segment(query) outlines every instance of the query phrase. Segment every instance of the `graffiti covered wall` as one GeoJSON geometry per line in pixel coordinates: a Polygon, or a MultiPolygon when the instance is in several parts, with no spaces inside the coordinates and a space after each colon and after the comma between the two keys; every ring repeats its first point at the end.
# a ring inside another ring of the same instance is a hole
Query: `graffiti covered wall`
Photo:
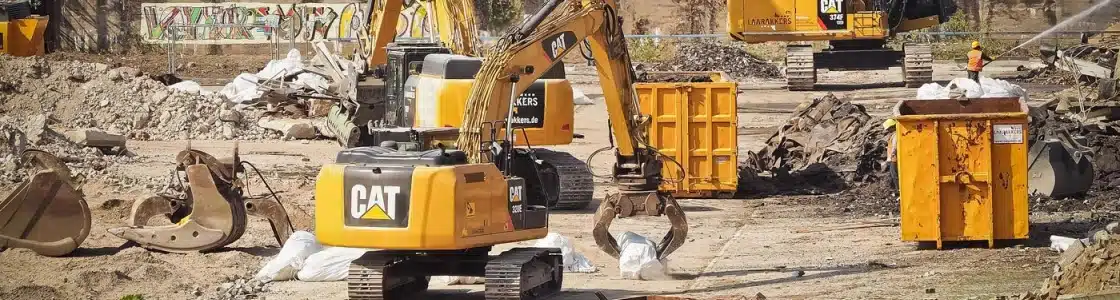
{"type": "MultiPolygon", "coordinates": [[[[284,42],[294,39],[298,42],[356,38],[363,25],[366,14],[365,5],[356,3],[307,3],[291,4],[227,2],[223,3],[144,3],[141,7],[141,34],[146,43],[166,43],[174,37],[176,43],[187,44],[244,44],[267,43],[276,38],[284,42]]],[[[397,29],[398,37],[426,37],[432,35],[428,27],[427,10],[415,0],[402,0],[409,2],[401,14],[397,29]]]]}

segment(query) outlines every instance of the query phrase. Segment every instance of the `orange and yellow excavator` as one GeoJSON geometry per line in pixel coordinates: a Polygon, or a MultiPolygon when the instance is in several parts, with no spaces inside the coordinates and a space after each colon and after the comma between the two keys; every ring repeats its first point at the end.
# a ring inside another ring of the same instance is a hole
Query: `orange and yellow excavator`
{"type": "Polygon", "coordinates": [[[537,13],[504,37],[488,53],[470,89],[462,124],[452,142],[439,142],[432,151],[405,151],[360,147],[340,152],[334,163],[323,166],[316,181],[316,238],[325,245],[375,249],[352,263],[347,281],[350,299],[421,299],[415,293],[427,290],[429,277],[441,275],[485,277],[485,299],[541,299],[561,291],[563,268],[559,248],[513,248],[493,257],[489,253],[494,246],[542,238],[549,232],[549,208],[539,185],[543,173],[533,161],[538,148],[520,147],[512,140],[519,133],[512,115],[518,96],[585,40],[595,59],[616,149],[612,175],[619,190],[608,194],[595,214],[593,236],[601,249],[618,258],[619,246],[607,230],[614,218],[668,215],[672,227],[656,248],[658,257],[664,259],[684,243],[688,229],[683,210],[669,194],[658,191],[662,167],[659,152],[648,144],[649,115],[642,115],[632,85],[635,79],[615,0],[551,0],[537,13]]]}
{"type": "Polygon", "coordinates": [[[842,70],[882,70],[901,65],[905,86],[916,87],[932,81],[933,59],[929,43],[905,43],[900,51],[892,49],[886,41],[898,33],[933,27],[945,22],[956,12],[956,4],[951,0],[728,0],[728,32],[733,39],[750,43],[759,43],[779,41],[791,42],[787,47],[785,64],[788,89],[793,90],[813,90],[817,81],[817,69],[842,70]],[[829,47],[816,53],[811,45],[798,42],[827,41],[829,47]]]}
{"type": "MultiPolygon", "coordinates": [[[[404,1],[373,0],[369,5],[374,8],[367,19],[367,30],[360,39],[362,46],[358,54],[369,75],[356,86],[356,99],[342,101],[331,113],[330,119],[345,147],[378,146],[404,147],[408,149],[433,149],[433,143],[425,141],[453,139],[457,128],[461,125],[468,93],[483,62],[480,56],[478,32],[472,2],[463,0],[426,0],[417,2],[425,9],[438,34],[438,41],[394,41],[399,16],[404,1]]],[[[518,97],[513,120],[518,129],[517,146],[544,146],[570,144],[574,137],[574,113],[572,84],[565,79],[563,64],[559,64],[550,69],[518,97]]],[[[566,152],[542,150],[538,152],[538,167],[547,171],[550,207],[557,209],[582,209],[590,205],[593,195],[593,176],[583,161],[566,152]]]]}

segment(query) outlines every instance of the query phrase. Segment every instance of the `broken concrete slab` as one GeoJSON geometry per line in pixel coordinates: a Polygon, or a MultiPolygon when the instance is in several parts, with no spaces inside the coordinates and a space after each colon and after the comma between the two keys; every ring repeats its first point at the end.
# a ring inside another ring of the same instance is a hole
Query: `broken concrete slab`
{"type": "Polygon", "coordinates": [[[317,135],[317,131],[312,121],[313,120],[301,119],[283,119],[263,118],[258,121],[257,125],[260,127],[281,132],[284,139],[314,139],[317,135]]]}
{"type": "Polygon", "coordinates": [[[119,147],[124,148],[126,144],[127,139],[124,135],[108,133],[97,129],[84,129],[69,131],[65,133],[66,138],[79,145],[87,147],[104,147],[108,148],[119,147]]]}
{"type": "Polygon", "coordinates": [[[308,99],[308,116],[315,118],[322,117],[326,117],[329,113],[331,109],[334,105],[334,101],[322,99],[308,99]]]}
{"type": "Polygon", "coordinates": [[[1076,258],[1080,256],[1085,249],[1085,245],[1080,240],[1076,240],[1063,252],[1059,258],[1058,265],[1063,267],[1068,265],[1073,262],[1076,258]]]}

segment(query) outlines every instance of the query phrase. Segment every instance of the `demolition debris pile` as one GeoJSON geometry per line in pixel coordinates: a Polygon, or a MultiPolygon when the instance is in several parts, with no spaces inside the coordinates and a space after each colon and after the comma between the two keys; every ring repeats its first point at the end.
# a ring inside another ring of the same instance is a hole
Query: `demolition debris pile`
{"type": "Polygon", "coordinates": [[[260,114],[251,110],[238,110],[218,96],[174,90],[132,68],[124,67],[114,69],[102,64],[59,61],[48,61],[41,57],[21,58],[0,56],[0,98],[8,99],[0,104],[0,110],[6,116],[21,119],[40,114],[48,114],[59,122],[59,126],[68,129],[95,128],[109,132],[127,135],[132,139],[144,140],[211,139],[275,139],[278,135],[256,126],[255,120],[260,114]]]}
{"type": "Polygon", "coordinates": [[[1033,293],[1027,295],[1022,299],[1060,299],[1059,296],[1081,294],[1105,291],[1120,293],[1116,288],[1120,283],[1120,276],[1117,275],[1120,270],[1120,242],[1114,239],[1120,224],[1112,223],[1106,229],[1097,231],[1088,239],[1090,243],[1086,244],[1081,240],[1074,240],[1060,257],[1052,275],[1044,280],[1042,288],[1037,294],[1033,293]]]}
{"type": "Polygon", "coordinates": [[[702,42],[698,43],[689,43],[681,44],[676,50],[676,54],[673,59],[652,66],[652,71],[663,71],[667,72],[676,71],[723,71],[736,79],[753,78],[780,78],[782,74],[778,67],[747,52],[740,46],[711,42],[702,42]]]}
{"type": "MultiPolygon", "coordinates": [[[[767,141],[767,145],[757,152],[749,152],[741,170],[741,186],[749,188],[746,193],[759,194],[809,195],[842,192],[862,195],[848,200],[862,202],[849,204],[854,211],[877,212],[891,209],[892,204],[880,202],[895,199],[882,194],[889,194],[890,190],[883,179],[887,178],[883,164],[886,157],[887,131],[881,126],[883,119],[869,116],[862,105],[852,103],[829,94],[802,104],[796,108],[788,122],[780,127],[767,141]],[[868,194],[861,191],[868,189],[882,192],[868,194]]],[[[896,201],[893,209],[898,210],[896,201]]]]}
{"type": "Polygon", "coordinates": [[[91,147],[84,147],[70,140],[67,136],[52,129],[47,125],[51,120],[45,115],[38,115],[28,118],[17,120],[7,117],[0,117],[0,186],[17,183],[24,179],[27,171],[16,168],[19,161],[19,154],[22,150],[31,148],[45,151],[58,157],[71,171],[77,179],[86,178],[92,175],[108,175],[105,169],[113,164],[130,160],[124,148],[116,148],[102,149],[91,147]]]}

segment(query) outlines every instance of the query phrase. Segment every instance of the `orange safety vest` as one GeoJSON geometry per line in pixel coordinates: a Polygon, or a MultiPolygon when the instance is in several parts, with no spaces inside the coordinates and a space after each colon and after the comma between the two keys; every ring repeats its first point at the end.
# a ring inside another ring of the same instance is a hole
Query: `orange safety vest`
{"type": "Polygon", "coordinates": [[[983,52],[980,50],[975,50],[975,49],[968,52],[967,57],[968,55],[968,63],[967,70],[977,72],[981,72],[984,66],[983,59],[983,52]]]}

